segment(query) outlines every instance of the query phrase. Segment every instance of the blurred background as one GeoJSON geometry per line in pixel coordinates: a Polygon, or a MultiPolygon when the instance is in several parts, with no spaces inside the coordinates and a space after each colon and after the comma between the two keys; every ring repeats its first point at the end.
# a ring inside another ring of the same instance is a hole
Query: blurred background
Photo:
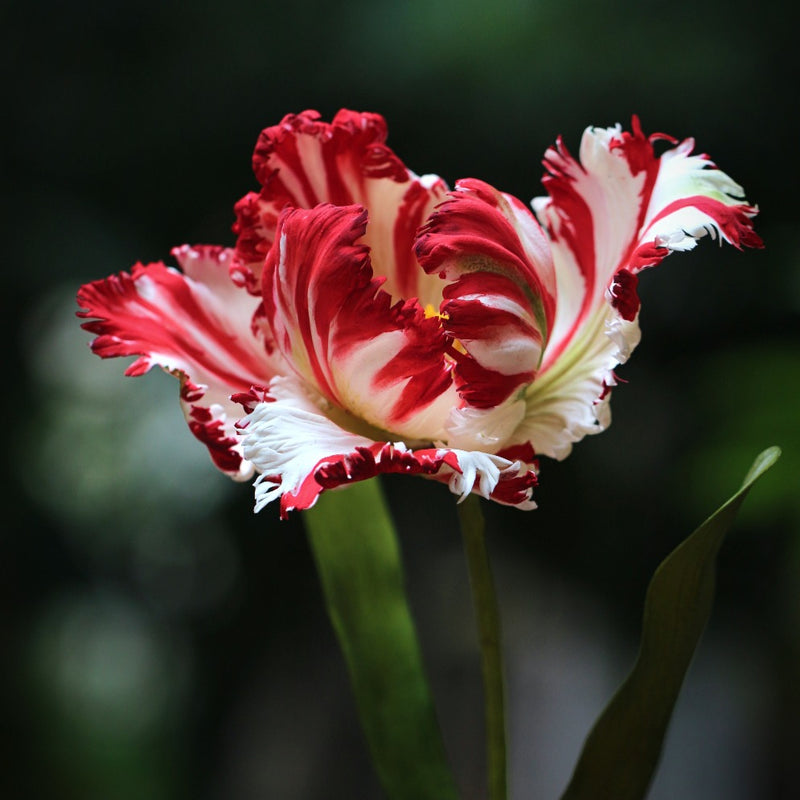
{"type": "MultiPolygon", "coordinates": [[[[255,185],[249,158],[260,129],[307,107],[331,117],[339,107],[379,111],[388,118],[391,146],[415,172],[481,178],[526,200],[541,193],[541,155],[560,133],[574,152],[586,125],[626,125],[637,112],[645,130],[691,137],[747,190],[767,249],[744,253],[705,240],[693,253],[674,256],[641,280],[643,340],[614,393],[612,428],[580,444],[565,463],[544,463],[537,512],[485,508],[506,636],[513,798],[556,798],[565,785],[587,730],[633,661],[645,587],[658,562],[736,487],[759,450],[779,443],[784,458],[752,493],[721,555],[717,604],[673,720],[652,800],[795,799],[800,785],[797,728],[800,711],[800,429],[800,277],[797,134],[789,120],[797,104],[796,30],[767,3],[701,0],[585,3],[569,0],[304,2],[30,1],[0,8],[0,53],[6,122],[0,127],[4,233],[5,447],[0,570],[0,796],[10,798],[209,800],[379,798],[298,515],[280,523],[275,506],[253,516],[251,488],[227,482],[184,427],[174,380],[159,371],[135,380],[122,377],[124,363],[94,358],[74,315],[79,284],[167,255],[180,243],[231,243],[232,203],[255,185]]],[[[401,531],[408,584],[448,746],[467,800],[482,798],[484,766],[478,657],[453,499],[442,485],[400,477],[384,483],[401,531]]]]}

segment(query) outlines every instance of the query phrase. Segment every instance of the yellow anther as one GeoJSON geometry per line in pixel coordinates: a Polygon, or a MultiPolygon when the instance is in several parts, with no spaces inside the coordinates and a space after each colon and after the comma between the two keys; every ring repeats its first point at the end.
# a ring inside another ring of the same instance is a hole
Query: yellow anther
{"type": "MultiPolygon", "coordinates": [[[[441,320],[445,320],[449,319],[449,315],[438,312],[432,304],[428,303],[424,308],[425,318],[437,318],[441,320]]],[[[463,354],[467,353],[466,349],[458,339],[453,339],[451,345],[453,349],[463,354]]]]}

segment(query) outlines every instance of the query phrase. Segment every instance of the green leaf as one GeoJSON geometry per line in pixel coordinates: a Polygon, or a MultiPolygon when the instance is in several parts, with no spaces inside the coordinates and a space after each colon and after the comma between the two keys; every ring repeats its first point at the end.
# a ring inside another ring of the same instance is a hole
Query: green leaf
{"type": "Polygon", "coordinates": [[[375,767],[388,797],[394,800],[456,800],[458,793],[448,764],[424,670],[417,635],[405,592],[401,559],[393,524],[377,480],[368,480],[342,490],[324,493],[305,517],[309,539],[320,577],[329,615],[345,657],[362,725],[375,767]]]}
{"type": "Polygon", "coordinates": [[[640,800],[645,797],[659,759],[666,730],[686,672],[711,612],[715,586],[715,564],[718,551],[745,497],[752,486],[780,457],[780,448],[772,447],[761,453],[755,460],[740,489],[662,562],[651,581],[646,594],[640,650],[634,667],[590,732],[575,770],[562,800],[640,800]]]}

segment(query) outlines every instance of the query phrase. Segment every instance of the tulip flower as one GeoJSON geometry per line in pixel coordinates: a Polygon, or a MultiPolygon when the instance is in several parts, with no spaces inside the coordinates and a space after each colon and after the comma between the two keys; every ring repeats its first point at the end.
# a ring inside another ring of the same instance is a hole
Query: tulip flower
{"type": "Polygon", "coordinates": [[[83,286],[78,297],[85,328],[97,335],[91,346],[100,357],[139,356],[125,374],[138,376],[157,364],[179,378],[181,403],[191,432],[206,446],[216,467],[238,480],[256,479],[256,510],[279,498],[282,514],[312,506],[322,491],[384,473],[418,474],[444,482],[461,498],[472,492],[521,509],[532,509],[540,456],[565,459],[575,442],[610,425],[609,401],[617,369],[639,342],[637,274],[708,235],[740,247],[761,245],[751,223],[757,209],[743,200],[743,190],[704,155],[693,154],[693,141],[643,133],[636,117],[631,128],[587,128],[576,159],[560,140],[544,154],[546,196],[533,200],[533,211],[516,198],[476,179],[459,180],[451,191],[439,176],[413,174],[386,145],[387,128],[380,115],[342,110],[329,124],[307,110],[261,132],[252,160],[259,188],[236,203],[235,247],[183,246],[172,251],[180,270],[155,262],[83,286]]]}

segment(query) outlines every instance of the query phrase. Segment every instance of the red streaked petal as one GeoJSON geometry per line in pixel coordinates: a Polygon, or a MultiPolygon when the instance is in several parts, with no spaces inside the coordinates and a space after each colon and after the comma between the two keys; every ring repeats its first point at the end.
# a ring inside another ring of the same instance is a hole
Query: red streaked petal
{"type": "Polygon", "coordinates": [[[388,133],[385,119],[380,114],[342,109],[338,112],[332,123],[321,122],[319,113],[311,110],[285,116],[280,124],[265,129],[260,135],[253,154],[253,170],[261,185],[269,185],[271,197],[281,198],[294,207],[311,207],[325,201],[340,205],[349,204],[353,189],[351,180],[361,181],[365,178],[388,178],[401,182],[407,178],[407,169],[385,143],[388,133]],[[308,169],[311,161],[319,161],[318,169],[308,169]]]}
{"type": "MultiPolygon", "coordinates": [[[[580,162],[573,158],[561,140],[545,154],[546,173],[543,181],[550,197],[535,199],[534,205],[552,240],[558,286],[558,299],[554,330],[545,353],[542,370],[559,360],[564,349],[602,305],[613,282],[631,288],[631,280],[618,276],[658,264],[670,251],[691,249],[704,234],[718,235],[737,246],[760,246],[761,242],[751,227],[756,209],[740,200],[744,191],[704,155],[692,155],[693,140],[680,142],[661,133],[646,137],[634,116],[632,133],[617,127],[605,129],[589,128],[584,132],[580,150],[580,162]],[[653,143],[662,138],[674,145],[659,157],[654,152],[653,143]]],[[[638,300],[628,290],[622,312],[629,321],[638,309],[638,300]]]]}
{"type": "Polygon", "coordinates": [[[322,205],[310,210],[296,209],[285,211],[278,226],[278,238],[267,259],[263,276],[264,308],[278,347],[296,372],[333,403],[370,424],[408,438],[441,439],[447,411],[459,401],[452,387],[451,366],[444,357],[449,343],[436,318],[427,319],[417,300],[392,305],[390,296],[382,288],[383,280],[373,277],[369,249],[360,241],[367,224],[365,211],[357,206],[341,207],[322,205]]]}
{"type": "Polygon", "coordinates": [[[254,472],[252,465],[243,458],[235,424],[241,416],[241,409],[226,399],[220,398],[223,402],[213,403],[206,393],[202,403],[189,403],[182,398],[181,404],[190,430],[195,437],[207,447],[212,461],[217,468],[237,480],[248,480],[254,472]]]}
{"type": "Polygon", "coordinates": [[[256,483],[256,512],[275,499],[280,498],[281,516],[285,518],[289,511],[306,509],[312,506],[322,491],[373,477],[382,473],[397,473],[428,476],[447,483],[453,492],[463,497],[473,491],[493,500],[524,509],[536,507],[530,497],[537,478],[534,465],[483,453],[440,448],[409,449],[402,443],[382,442],[345,431],[324,415],[295,379],[277,378],[272,381],[264,402],[257,403],[241,424],[244,453],[260,473],[256,483]]]}
{"type": "Polygon", "coordinates": [[[260,290],[261,272],[264,260],[274,240],[276,227],[281,208],[277,203],[266,202],[257,192],[249,192],[234,205],[236,220],[232,229],[237,235],[235,255],[230,268],[231,279],[238,285],[243,286],[251,293],[257,295],[260,290]]]}
{"type": "Polygon", "coordinates": [[[561,141],[547,152],[545,184],[551,197],[534,199],[534,207],[550,235],[558,282],[555,322],[536,380],[525,390],[526,416],[508,444],[530,443],[537,453],[563,459],[582,436],[602,430],[610,424],[610,388],[616,384],[614,369],[624,362],[639,342],[637,272],[658,263],[673,250],[690,250],[703,235],[719,236],[738,247],[762,244],[751,226],[756,209],[741,200],[743,190],[704,155],[692,155],[693,141],[680,142],[660,134],[645,137],[635,117],[632,132],[623,132],[621,128],[587,129],[581,142],[580,163],[571,156],[561,141]],[[672,145],[659,158],[652,145],[657,139],[665,139],[672,145]]]}
{"type": "Polygon", "coordinates": [[[363,201],[366,181],[380,179],[403,183],[409,180],[409,172],[385,144],[387,134],[386,123],[380,115],[341,110],[332,123],[321,122],[319,112],[309,110],[298,114],[288,114],[279,124],[264,129],[259,136],[253,155],[253,171],[262,188],[259,193],[249,193],[236,204],[237,221],[233,229],[237,234],[237,271],[248,265],[258,271],[274,240],[280,213],[285,207],[312,208],[321,203],[348,205],[363,201]]]}
{"type": "Polygon", "coordinates": [[[308,111],[285,117],[280,124],[265,129],[258,139],[253,158],[253,169],[263,189],[257,194],[251,192],[236,204],[237,221],[233,229],[238,235],[234,273],[235,279],[251,288],[257,285],[263,262],[275,238],[280,213],[287,207],[309,209],[323,203],[344,206],[355,204],[367,207],[370,217],[370,228],[364,241],[372,250],[373,263],[379,275],[387,277],[386,290],[396,298],[421,297],[426,303],[436,284],[425,276],[413,256],[412,247],[416,231],[444,195],[447,186],[436,176],[416,177],[386,145],[387,127],[384,118],[377,114],[340,110],[331,123],[321,121],[318,112],[308,111]]]}
{"type": "Polygon", "coordinates": [[[455,379],[460,395],[469,406],[488,409],[500,404],[521,386],[530,383],[535,377],[555,310],[555,278],[547,239],[532,214],[514,197],[497,191],[487,184],[471,179],[457,182],[456,188],[420,231],[416,246],[417,255],[424,270],[450,282],[444,290],[441,311],[447,333],[462,344],[467,354],[452,353],[456,360],[455,379]]]}
{"type": "Polygon", "coordinates": [[[156,364],[181,378],[181,399],[190,429],[208,447],[214,462],[224,471],[245,478],[250,468],[242,463],[233,424],[241,415],[240,409],[228,400],[230,393],[248,388],[251,384],[268,380],[275,372],[275,360],[280,356],[268,357],[263,340],[256,339],[250,331],[250,320],[259,302],[231,282],[228,273],[232,252],[223,248],[206,246],[194,248],[185,246],[173,251],[184,273],[159,263],[134,266],[131,273],[122,273],[83,286],[78,293],[79,316],[87,320],[81,327],[97,335],[91,344],[92,350],[102,358],[138,355],[138,359],[126,369],[126,375],[141,375],[156,364]]]}
{"type": "Polygon", "coordinates": [[[431,215],[436,207],[445,199],[447,188],[445,182],[431,174],[412,181],[404,190],[401,201],[395,213],[391,208],[388,197],[379,207],[386,210],[378,216],[374,211],[375,203],[371,201],[367,206],[370,213],[370,230],[376,233],[368,238],[376,264],[381,265],[390,261],[390,255],[377,252],[377,242],[381,239],[379,230],[383,220],[384,227],[388,228],[388,223],[393,220],[391,241],[393,249],[393,270],[380,270],[382,275],[387,274],[387,285],[383,288],[395,297],[405,298],[418,297],[422,305],[431,304],[438,307],[441,297],[441,282],[435,277],[428,277],[417,260],[414,247],[418,230],[431,215]]]}

